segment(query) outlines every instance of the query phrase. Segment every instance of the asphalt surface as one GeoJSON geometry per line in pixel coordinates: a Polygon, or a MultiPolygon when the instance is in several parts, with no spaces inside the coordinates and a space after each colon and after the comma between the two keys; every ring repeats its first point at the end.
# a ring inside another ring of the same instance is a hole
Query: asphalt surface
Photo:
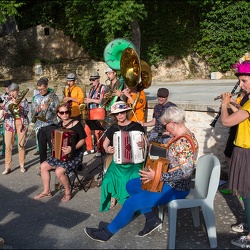
{"type": "MultiPolygon", "coordinates": [[[[106,156],[98,157],[94,154],[83,157],[83,170],[79,172],[79,176],[86,190],[79,190],[79,185],[76,183],[72,199],[65,204],[60,201],[64,194],[59,191],[55,191],[55,174],[51,173],[51,184],[52,198],[37,201],[32,198],[43,190],[40,176],[38,175],[39,157],[34,155],[35,151],[35,141],[32,137],[26,145],[27,149],[26,162],[27,173],[20,173],[16,147],[13,151],[13,157],[12,172],[5,176],[0,173],[0,237],[4,239],[5,243],[1,248],[6,249],[128,249],[167,249],[168,235],[168,221],[166,212],[162,229],[155,231],[143,238],[135,237],[144,226],[145,219],[143,215],[135,216],[130,223],[111,238],[108,242],[102,243],[91,240],[83,231],[84,227],[96,227],[109,223],[119,211],[120,205],[107,212],[99,212],[99,207],[101,184],[101,174],[106,156]]],[[[218,243],[217,249],[236,249],[230,242],[237,234],[231,230],[231,224],[243,221],[245,217],[242,207],[242,203],[236,196],[225,195],[218,191],[214,202],[218,243]]],[[[178,213],[176,244],[176,249],[210,249],[202,215],[201,226],[197,228],[193,227],[190,209],[180,209],[178,213]]],[[[196,82],[186,84],[176,97],[177,98],[181,95],[184,102],[197,93],[193,90],[199,87],[200,91],[205,92],[211,96],[210,103],[214,103],[213,98],[225,90],[230,92],[236,82],[232,80],[220,82],[210,80],[210,88],[206,85],[201,86],[196,82]]],[[[183,86],[175,82],[150,87],[150,95],[153,101],[154,93],[161,85],[176,90],[183,86]]],[[[4,168],[4,158],[0,157],[0,164],[3,172],[4,168]]],[[[227,188],[225,183],[218,188],[221,189],[227,188]]],[[[170,90],[173,94],[174,100],[174,91],[170,90]]]]}

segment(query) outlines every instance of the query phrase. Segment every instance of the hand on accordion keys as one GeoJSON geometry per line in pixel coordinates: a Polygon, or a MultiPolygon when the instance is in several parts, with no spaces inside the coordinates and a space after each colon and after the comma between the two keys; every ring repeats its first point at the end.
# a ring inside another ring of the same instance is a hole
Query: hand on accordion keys
{"type": "Polygon", "coordinates": [[[64,146],[66,147],[62,147],[62,150],[65,155],[66,155],[70,153],[71,153],[72,149],[71,146],[64,146]]]}
{"type": "Polygon", "coordinates": [[[155,170],[154,170],[149,166],[144,167],[149,170],[148,171],[140,170],[138,171],[141,173],[139,173],[141,177],[140,179],[143,183],[147,183],[152,180],[154,180],[155,174],[155,170]]]}

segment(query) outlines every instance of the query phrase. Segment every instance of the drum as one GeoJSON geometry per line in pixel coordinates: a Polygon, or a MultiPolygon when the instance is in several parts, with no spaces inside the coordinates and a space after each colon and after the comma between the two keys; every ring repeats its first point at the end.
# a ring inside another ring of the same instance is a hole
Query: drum
{"type": "Polygon", "coordinates": [[[112,160],[113,155],[111,153],[109,156],[108,154],[104,161],[103,170],[104,174],[107,172],[108,168],[109,167],[112,160]]]}

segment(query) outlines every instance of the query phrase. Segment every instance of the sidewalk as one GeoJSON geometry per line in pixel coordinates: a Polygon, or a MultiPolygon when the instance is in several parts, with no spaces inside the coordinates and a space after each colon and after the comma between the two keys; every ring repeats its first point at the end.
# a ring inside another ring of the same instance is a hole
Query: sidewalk
{"type": "MultiPolygon", "coordinates": [[[[63,195],[54,191],[54,173],[52,173],[51,186],[51,190],[53,194],[52,198],[39,201],[34,200],[33,197],[42,190],[41,178],[37,175],[39,163],[38,156],[33,155],[36,150],[34,137],[27,142],[26,173],[21,173],[18,167],[17,154],[17,149],[13,149],[13,163],[12,172],[6,176],[0,174],[0,237],[6,241],[3,249],[167,249],[168,224],[166,213],[162,229],[151,234],[143,238],[135,237],[144,225],[144,216],[141,215],[134,219],[131,223],[121,230],[106,243],[102,243],[94,241],[87,237],[83,231],[83,227],[97,227],[101,221],[102,224],[108,223],[113,219],[120,209],[120,204],[110,211],[102,213],[99,212],[100,189],[98,177],[101,172],[103,163],[105,156],[97,158],[92,155],[84,156],[83,165],[83,171],[78,172],[88,192],[74,190],[72,199],[67,203],[60,202],[63,195]]],[[[231,231],[230,225],[244,220],[244,216],[242,208],[242,204],[237,197],[229,195],[223,195],[218,191],[216,195],[215,204],[215,209],[218,244],[218,249],[236,249],[229,241],[237,234],[231,231]]],[[[190,210],[179,210],[178,215],[176,249],[209,249],[209,243],[202,219],[202,225],[197,229],[193,228],[190,210]]],[[[3,171],[4,159],[0,157],[0,163],[3,171]]],[[[218,188],[227,188],[225,185],[218,188]]]]}

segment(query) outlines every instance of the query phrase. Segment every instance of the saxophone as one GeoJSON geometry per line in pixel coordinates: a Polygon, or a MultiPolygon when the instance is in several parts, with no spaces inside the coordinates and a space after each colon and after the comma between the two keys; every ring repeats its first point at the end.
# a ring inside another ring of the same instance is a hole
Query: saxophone
{"type": "Polygon", "coordinates": [[[12,103],[8,105],[8,109],[11,113],[14,116],[19,110],[19,106],[22,101],[26,95],[28,93],[29,89],[27,89],[23,90],[20,94],[18,94],[17,98],[17,102],[16,104],[12,103]]]}
{"type": "Polygon", "coordinates": [[[101,106],[106,109],[106,110],[110,108],[110,105],[115,95],[115,90],[116,92],[117,88],[112,89],[111,84],[107,85],[106,82],[110,79],[106,79],[105,82],[105,84],[107,88],[107,90],[104,96],[101,106]]]}
{"type": "Polygon", "coordinates": [[[41,110],[38,114],[36,112],[31,119],[31,122],[34,123],[38,120],[37,119],[43,122],[47,122],[47,120],[46,116],[51,103],[53,100],[55,96],[57,89],[57,85],[56,85],[50,94],[50,95],[48,99],[46,104],[47,106],[45,110],[41,110]]]}
{"type": "MultiPolygon", "coordinates": [[[[79,106],[79,110],[80,110],[82,117],[83,122],[84,120],[88,119],[88,114],[87,105],[85,103],[81,103],[79,106]]],[[[84,97],[85,99],[87,95],[86,94],[86,85],[84,82],[84,89],[83,94],[84,92],[84,97]]]]}

